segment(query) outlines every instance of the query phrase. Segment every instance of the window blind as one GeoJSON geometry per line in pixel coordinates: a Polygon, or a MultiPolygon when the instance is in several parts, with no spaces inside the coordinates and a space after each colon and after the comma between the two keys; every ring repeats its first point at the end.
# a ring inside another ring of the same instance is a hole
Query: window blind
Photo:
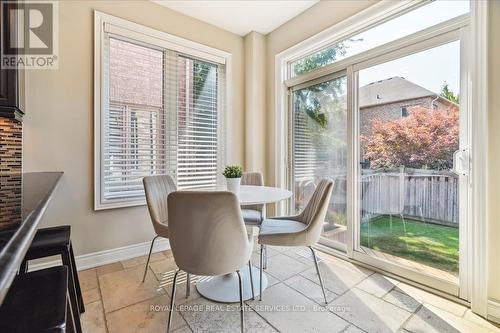
{"type": "Polygon", "coordinates": [[[147,175],[170,174],[176,181],[179,188],[204,188],[215,187],[220,180],[221,169],[224,164],[223,123],[223,114],[225,82],[224,65],[213,63],[192,57],[154,45],[150,45],[111,34],[106,34],[103,49],[104,103],[101,118],[102,125],[101,160],[101,195],[104,203],[122,202],[143,200],[144,196],[142,178],[147,175]]]}

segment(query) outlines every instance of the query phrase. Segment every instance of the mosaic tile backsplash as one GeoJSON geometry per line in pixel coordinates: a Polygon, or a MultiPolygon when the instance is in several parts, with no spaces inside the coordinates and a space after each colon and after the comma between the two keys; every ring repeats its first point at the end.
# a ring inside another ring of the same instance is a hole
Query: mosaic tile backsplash
{"type": "Polygon", "coordinates": [[[0,118],[0,231],[12,228],[21,221],[22,182],[22,123],[12,119],[0,118]]]}

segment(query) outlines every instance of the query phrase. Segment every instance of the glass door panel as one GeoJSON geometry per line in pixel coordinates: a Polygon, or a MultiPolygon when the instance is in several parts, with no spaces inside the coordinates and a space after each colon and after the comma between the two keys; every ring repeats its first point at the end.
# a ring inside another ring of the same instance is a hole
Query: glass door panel
{"type": "Polygon", "coordinates": [[[458,283],[459,259],[459,221],[459,192],[460,176],[454,173],[454,153],[460,149],[460,112],[459,108],[460,80],[460,42],[456,41],[358,71],[358,105],[360,166],[358,191],[360,199],[359,210],[359,243],[356,250],[377,258],[455,283],[458,283]]]}
{"type": "Polygon", "coordinates": [[[324,240],[333,244],[345,244],[347,235],[346,177],[347,171],[347,105],[346,101],[347,79],[345,75],[341,75],[329,80],[293,90],[292,95],[292,137],[291,158],[292,162],[291,183],[294,194],[292,210],[296,213],[304,209],[321,178],[332,178],[335,182],[333,192],[323,230],[322,236],[324,240]]]}

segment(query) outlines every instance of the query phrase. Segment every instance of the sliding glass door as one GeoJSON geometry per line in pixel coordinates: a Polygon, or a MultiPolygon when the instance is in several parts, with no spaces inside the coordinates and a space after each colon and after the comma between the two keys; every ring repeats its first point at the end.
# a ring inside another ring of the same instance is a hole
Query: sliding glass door
{"type": "Polygon", "coordinates": [[[292,164],[291,181],[294,194],[292,210],[297,213],[303,209],[309,200],[318,182],[323,178],[330,178],[334,180],[335,184],[326,219],[324,224],[322,236],[324,240],[335,246],[345,248],[347,233],[347,198],[346,194],[347,158],[347,105],[346,101],[347,79],[345,72],[330,76],[322,80],[309,83],[295,88],[292,92],[292,124],[293,128],[291,140],[292,144],[291,155],[292,164]]]}
{"type": "Polygon", "coordinates": [[[357,77],[357,110],[358,128],[357,137],[359,165],[357,174],[358,194],[357,244],[355,250],[369,256],[373,259],[398,265],[452,284],[458,284],[459,266],[460,202],[462,180],[468,176],[456,160],[465,154],[467,145],[463,131],[465,122],[460,116],[460,41],[457,40],[426,49],[422,51],[371,66],[360,65],[361,69],[353,74],[357,77]]]}
{"type": "MultiPolygon", "coordinates": [[[[331,178],[335,183],[320,243],[344,252],[349,258],[439,290],[467,299],[469,290],[466,251],[470,225],[469,141],[468,74],[466,51],[468,37],[467,2],[434,21],[427,20],[422,30],[381,45],[380,31],[401,33],[394,29],[405,15],[409,23],[429,18],[417,9],[385,23],[288,63],[289,78],[284,82],[288,87],[288,160],[285,179],[295,195],[289,207],[289,214],[300,212],[307,203],[320,179],[331,178]]],[[[442,6],[443,12],[448,3],[440,2],[419,7],[423,12],[433,6],[442,6]]]]}

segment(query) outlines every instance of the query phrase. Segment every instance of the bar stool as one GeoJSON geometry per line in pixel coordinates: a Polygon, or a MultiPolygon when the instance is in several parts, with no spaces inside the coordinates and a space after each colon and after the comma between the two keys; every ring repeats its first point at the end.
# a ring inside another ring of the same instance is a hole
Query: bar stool
{"type": "Polygon", "coordinates": [[[64,266],[59,266],[28,273],[17,276],[10,288],[3,303],[0,307],[0,332],[7,332],[12,333],[23,332],[82,332],[76,329],[74,321],[74,317],[68,295],[68,268],[64,266]]]}
{"type": "MultiPolygon", "coordinates": [[[[36,234],[29,249],[28,250],[20,269],[21,274],[27,272],[28,268],[28,261],[31,260],[57,255],[61,256],[63,265],[68,268],[69,280],[69,293],[71,305],[76,313],[83,313],[85,309],[77,272],[74,256],[70,239],[70,225],[59,226],[39,229],[36,234]]],[[[80,332],[81,330],[80,316],[75,316],[75,325],[80,332]]]]}

